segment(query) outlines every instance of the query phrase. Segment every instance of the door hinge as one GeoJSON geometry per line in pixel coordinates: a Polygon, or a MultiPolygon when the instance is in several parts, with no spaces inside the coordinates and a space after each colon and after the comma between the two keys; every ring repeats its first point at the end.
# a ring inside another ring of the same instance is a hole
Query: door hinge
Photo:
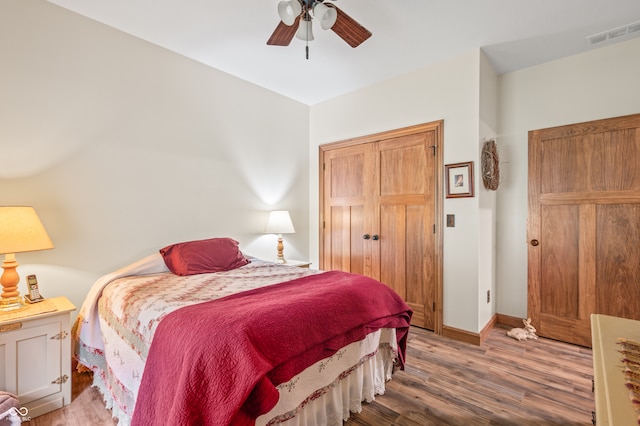
{"type": "Polygon", "coordinates": [[[53,384],[62,384],[66,382],[69,378],[69,376],[67,376],[66,374],[62,376],[51,382],[53,384]]]}
{"type": "Polygon", "coordinates": [[[429,146],[429,148],[433,148],[433,153],[434,157],[436,155],[437,145],[431,145],[433,146],[429,146]]]}
{"type": "Polygon", "coordinates": [[[436,304],[434,301],[433,304],[432,310],[435,312],[436,310],[436,304]]]}

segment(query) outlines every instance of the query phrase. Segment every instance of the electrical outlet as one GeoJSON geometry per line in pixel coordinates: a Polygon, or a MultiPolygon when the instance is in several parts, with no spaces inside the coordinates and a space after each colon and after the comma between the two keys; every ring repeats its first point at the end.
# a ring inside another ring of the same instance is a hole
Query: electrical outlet
{"type": "Polygon", "coordinates": [[[486,299],[487,303],[490,303],[490,290],[487,290],[487,295],[486,299]]]}

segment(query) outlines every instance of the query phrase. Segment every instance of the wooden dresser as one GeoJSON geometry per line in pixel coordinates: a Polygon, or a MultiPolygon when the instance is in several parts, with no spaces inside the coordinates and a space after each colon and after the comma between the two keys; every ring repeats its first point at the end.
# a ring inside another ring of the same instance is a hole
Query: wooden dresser
{"type": "Polygon", "coordinates": [[[638,321],[598,314],[591,314],[591,322],[594,374],[594,385],[596,410],[595,418],[597,426],[624,426],[637,424],[637,414],[633,408],[629,396],[629,392],[625,386],[625,381],[622,371],[621,355],[618,351],[619,347],[616,343],[618,338],[625,338],[640,341],[640,321],[638,321]]]}

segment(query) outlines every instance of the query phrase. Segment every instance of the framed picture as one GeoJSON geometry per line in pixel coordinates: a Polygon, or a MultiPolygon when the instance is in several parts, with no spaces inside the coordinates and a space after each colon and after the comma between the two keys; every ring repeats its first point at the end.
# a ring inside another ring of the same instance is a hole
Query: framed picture
{"type": "Polygon", "coordinates": [[[458,163],[445,165],[446,185],[446,198],[453,198],[474,197],[474,183],[473,162],[465,162],[463,163],[458,163]]]}

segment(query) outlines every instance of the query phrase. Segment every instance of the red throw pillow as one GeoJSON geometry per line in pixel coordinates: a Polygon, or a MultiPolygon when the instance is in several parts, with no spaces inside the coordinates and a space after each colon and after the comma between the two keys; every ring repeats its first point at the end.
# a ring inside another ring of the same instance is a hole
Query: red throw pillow
{"type": "Polygon", "coordinates": [[[249,263],[238,248],[238,242],[230,238],[214,238],[210,239],[178,243],[160,249],[160,252],[169,270],[175,274],[180,276],[206,273],[226,271],[240,267],[249,263]]]}

